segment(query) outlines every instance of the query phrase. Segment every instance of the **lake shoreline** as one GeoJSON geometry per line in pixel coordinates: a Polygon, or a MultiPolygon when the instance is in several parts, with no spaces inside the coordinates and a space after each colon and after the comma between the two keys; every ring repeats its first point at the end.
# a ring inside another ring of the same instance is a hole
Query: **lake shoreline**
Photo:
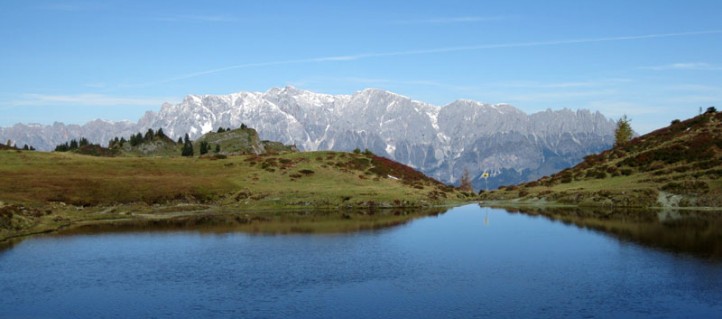
{"type": "Polygon", "coordinates": [[[619,206],[599,204],[597,205],[591,205],[587,203],[583,204],[575,204],[563,203],[555,201],[549,201],[545,199],[509,199],[507,200],[482,200],[478,202],[480,206],[484,207],[503,208],[527,208],[544,209],[567,208],[612,209],[652,210],[668,210],[691,211],[717,211],[722,212],[722,207],[698,206],[672,206],[668,205],[652,206],[619,206]]]}
{"type": "Polygon", "coordinates": [[[108,206],[80,207],[58,203],[41,208],[31,208],[21,205],[7,205],[0,208],[5,209],[12,207],[25,212],[25,216],[17,214],[13,217],[18,219],[14,229],[0,228],[0,245],[37,235],[70,233],[78,229],[102,229],[106,232],[141,227],[174,227],[180,229],[191,229],[209,224],[228,224],[242,231],[275,233],[310,232],[331,233],[380,228],[405,222],[415,218],[438,214],[451,208],[471,203],[464,201],[433,205],[421,205],[395,206],[384,203],[362,206],[328,207],[300,207],[296,206],[278,207],[245,207],[208,204],[178,203],[174,205],[147,205],[140,203],[108,206]]]}

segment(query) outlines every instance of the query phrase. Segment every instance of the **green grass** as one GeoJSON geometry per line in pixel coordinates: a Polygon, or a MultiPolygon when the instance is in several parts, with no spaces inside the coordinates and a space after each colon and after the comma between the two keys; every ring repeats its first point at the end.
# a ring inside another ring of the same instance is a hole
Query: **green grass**
{"type": "Polygon", "coordinates": [[[568,205],[634,207],[691,207],[722,208],[722,117],[722,113],[712,113],[698,116],[637,138],[599,154],[587,156],[582,163],[553,175],[536,181],[481,194],[481,200],[494,201],[537,202],[541,200],[568,205]]]}
{"type": "Polygon", "coordinates": [[[290,153],[274,156],[234,156],[219,160],[199,158],[167,157],[117,157],[111,158],[86,156],[67,153],[51,153],[3,151],[0,155],[0,200],[38,205],[50,202],[63,202],[74,205],[89,206],[132,203],[161,204],[178,201],[276,207],[319,205],[334,206],[345,204],[361,204],[365,202],[390,203],[394,201],[420,203],[429,201],[427,193],[433,190],[443,190],[443,185],[428,181],[416,183],[413,187],[404,181],[370,174],[365,170],[346,169],[346,163],[366,156],[328,152],[290,153]],[[264,168],[263,162],[271,164],[264,168]]]}
{"type": "MultiPolygon", "coordinates": [[[[288,153],[262,156],[248,155],[230,156],[224,159],[172,157],[97,157],[66,153],[0,151],[0,209],[7,211],[0,215],[0,239],[80,224],[126,220],[136,222],[140,219],[172,218],[214,212],[247,212],[255,216],[283,216],[289,209],[302,210],[333,209],[337,211],[360,208],[372,212],[385,207],[415,207],[443,205],[471,200],[458,191],[398,164],[361,154],[329,152],[288,153]]],[[[353,229],[354,222],[343,221],[353,229]]],[[[315,221],[303,220],[308,225],[315,221]]],[[[338,228],[331,223],[329,229],[338,228]]]]}

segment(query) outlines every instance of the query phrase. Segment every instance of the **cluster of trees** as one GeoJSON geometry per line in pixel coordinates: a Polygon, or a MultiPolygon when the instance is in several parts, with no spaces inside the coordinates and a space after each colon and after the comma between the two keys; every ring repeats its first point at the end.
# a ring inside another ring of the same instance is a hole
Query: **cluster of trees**
{"type": "MultiPolygon", "coordinates": [[[[363,151],[363,154],[369,156],[374,155],[374,153],[367,148],[363,151]]],[[[355,148],[353,151],[354,154],[360,154],[362,153],[360,149],[359,148],[355,148]]]]}
{"type": "MultiPolygon", "coordinates": [[[[140,132],[136,134],[132,134],[127,141],[124,137],[116,137],[110,140],[108,144],[108,149],[120,148],[129,143],[133,147],[158,139],[169,139],[169,137],[164,133],[162,127],[156,131],[152,129],[148,129],[144,134],[140,132]]],[[[65,152],[79,149],[87,145],[93,145],[85,138],[83,137],[78,140],[74,139],[68,142],[56,146],[55,151],[65,152]]],[[[178,139],[177,144],[182,145],[181,152],[181,156],[194,156],[194,150],[193,143],[190,139],[187,132],[184,137],[178,139]]],[[[199,152],[201,156],[212,151],[216,153],[221,153],[221,147],[219,143],[214,147],[206,141],[201,141],[199,147],[199,152]]],[[[224,128],[220,127],[217,131],[219,133],[230,131],[230,128],[224,128]]],[[[25,150],[34,150],[34,148],[25,145],[25,150]]],[[[241,124],[241,129],[245,129],[249,128],[245,124],[241,124]]]]}
{"type": "MultiPolygon", "coordinates": [[[[211,151],[212,148],[210,144],[206,141],[201,141],[200,144],[200,150],[199,148],[200,155],[202,155],[206,154],[211,151]]],[[[220,144],[216,144],[214,151],[214,153],[219,153],[221,150],[220,144]]]]}
{"type": "MultiPolygon", "coordinates": [[[[229,127],[225,128],[221,127],[219,127],[217,131],[217,133],[222,133],[224,132],[231,131],[231,128],[229,127]]],[[[243,122],[239,128],[243,130],[248,129],[248,126],[245,124],[243,122]]]]}
{"type": "Polygon", "coordinates": [[[145,134],[139,132],[130,136],[129,140],[127,140],[123,137],[120,138],[116,137],[108,142],[108,148],[123,147],[126,142],[129,142],[131,146],[135,147],[143,143],[152,141],[157,138],[167,138],[167,137],[161,128],[156,131],[152,129],[148,129],[145,134]]]}
{"type": "Polygon", "coordinates": [[[36,149],[35,148],[26,144],[21,148],[19,148],[11,141],[13,140],[7,140],[6,144],[4,145],[0,144],[0,149],[7,149],[22,150],[33,151],[36,149]]]}
{"type": "Polygon", "coordinates": [[[73,139],[71,141],[61,144],[57,145],[55,149],[56,152],[65,152],[70,151],[77,150],[82,147],[89,145],[91,145],[88,139],[83,137],[82,136],[79,140],[73,139]]]}
{"type": "MultiPolygon", "coordinates": [[[[194,156],[194,151],[193,144],[190,140],[188,134],[185,134],[185,136],[183,139],[179,139],[180,142],[182,142],[183,146],[181,150],[181,155],[184,156],[190,157],[194,156]]],[[[199,151],[200,155],[204,155],[208,153],[213,149],[210,143],[206,141],[200,141],[199,147],[199,151]]],[[[216,153],[220,153],[221,149],[220,144],[216,144],[214,151],[216,153]]]]}

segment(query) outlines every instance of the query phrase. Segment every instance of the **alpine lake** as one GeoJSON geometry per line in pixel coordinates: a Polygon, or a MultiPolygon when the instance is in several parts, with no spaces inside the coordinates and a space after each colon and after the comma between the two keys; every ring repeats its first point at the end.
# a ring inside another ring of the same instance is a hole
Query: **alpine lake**
{"type": "Polygon", "coordinates": [[[709,211],[621,211],[597,209],[500,209],[472,204],[453,208],[441,208],[375,227],[342,227],[353,219],[337,222],[342,228],[319,231],[305,227],[240,227],[217,220],[171,225],[128,225],[113,228],[89,227],[58,234],[33,236],[0,249],[0,318],[681,318],[718,318],[722,313],[722,213],[709,211]]]}

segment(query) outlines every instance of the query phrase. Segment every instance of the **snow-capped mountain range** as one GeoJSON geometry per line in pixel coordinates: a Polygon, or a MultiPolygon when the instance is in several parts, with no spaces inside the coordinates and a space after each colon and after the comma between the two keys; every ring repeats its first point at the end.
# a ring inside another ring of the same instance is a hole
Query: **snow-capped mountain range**
{"type": "Polygon", "coordinates": [[[104,144],[114,136],[125,136],[152,128],[162,128],[167,135],[176,138],[187,133],[193,138],[220,127],[238,127],[243,123],[256,129],[262,138],[296,145],[299,150],[341,150],[366,149],[416,168],[429,175],[446,182],[456,183],[465,169],[469,170],[477,188],[494,187],[536,178],[576,164],[586,155],[609,148],[613,143],[614,122],[598,112],[562,110],[549,110],[529,115],[508,104],[485,104],[468,100],[459,100],[441,107],[410,99],[384,90],[368,89],[349,95],[328,95],[286,87],[272,89],[266,92],[243,92],[226,95],[190,95],[178,104],[163,103],[159,112],[147,112],[137,123],[96,120],[81,126],[58,123],[49,126],[17,124],[8,128],[0,128],[0,140],[10,140],[18,145],[29,144],[41,150],[50,150],[56,145],[72,138],[86,137],[93,142],[104,144]],[[488,181],[481,179],[483,171],[491,173],[488,181]]]}

